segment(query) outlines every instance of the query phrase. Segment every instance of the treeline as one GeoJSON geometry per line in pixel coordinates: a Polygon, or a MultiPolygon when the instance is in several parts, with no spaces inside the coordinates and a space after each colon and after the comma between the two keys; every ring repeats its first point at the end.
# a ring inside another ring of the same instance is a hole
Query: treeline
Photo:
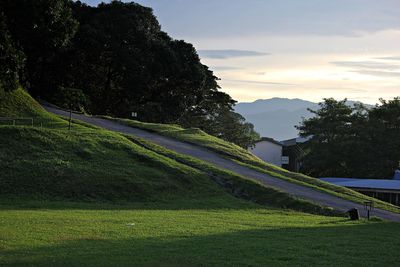
{"type": "Polygon", "coordinates": [[[310,110],[316,116],[303,122],[298,128],[302,136],[312,136],[311,140],[305,144],[306,155],[303,162],[302,172],[306,173],[315,177],[347,177],[370,178],[392,178],[395,170],[399,167],[400,159],[400,97],[388,101],[382,100],[380,104],[370,109],[359,103],[349,107],[345,100],[339,101],[327,99],[320,104],[320,110],[310,110]]]}
{"type": "Polygon", "coordinates": [[[218,79],[208,67],[202,64],[194,47],[185,41],[172,39],[167,33],[163,32],[151,9],[135,3],[124,3],[117,1],[95,7],[88,6],[78,1],[64,0],[1,0],[0,5],[0,84],[7,90],[12,90],[22,84],[33,96],[63,104],[69,90],[75,95],[81,95],[84,101],[78,102],[87,112],[122,117],[130,117],[132,112],[137,113],[139,120],[150,122],[169,123],[176,123],[186,127],[197,127],[211,134],[245,147],[252,145],[259,137],[251,124],[246,122],[242,116],[233,112],[234,100],[227,94],[219,91],[218,79]]]}

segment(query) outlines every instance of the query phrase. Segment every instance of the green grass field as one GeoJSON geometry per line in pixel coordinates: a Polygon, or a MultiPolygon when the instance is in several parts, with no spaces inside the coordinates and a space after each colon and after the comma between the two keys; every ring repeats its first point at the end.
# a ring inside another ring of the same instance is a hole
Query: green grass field
{"type": "Polygon", "coordinates": [[[67,131],[67,120],[45,112],[23,89],[10,93],[0,92],[0,117],[35,117],[35,127],[0,125],[0,265],[45,266],[262,266],[270,265],[395,266],[400,260],[398,249],[400,241],[395,238],[400,231],[400,224],[377,220],[353,222],[344,217],[338,216],[331,210],[293,197],[202,161],[179,154],[136,137],[106,131],[75,120],[71,131],[67,131]]]}
{"type": "Polygon", "coordinates": [[[290,211],[260,208],[250,205],[234,208],[182,208],[180,203],[173,203],[160,206],[115,206],[91,204],[62,204],[24,203],[24,205],[1,206],[0,227],[0,264],[48,266],[230,266],[274,266],[278,265],[305,266],[396,266],[400,259],[398,252],[400,241],[395,237],[400,231],[400,224],[384,222],[351,222],[342,218],[318,216],[290,211]]]}

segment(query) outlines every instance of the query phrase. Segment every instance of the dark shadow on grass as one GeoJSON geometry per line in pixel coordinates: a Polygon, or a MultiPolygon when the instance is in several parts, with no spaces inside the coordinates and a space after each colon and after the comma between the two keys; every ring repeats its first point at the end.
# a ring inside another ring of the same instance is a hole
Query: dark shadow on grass
{"type": "MultiPolygon", "coordinates": [[[[12,199],[0,200],[0,210],[4,211],[9,210],[38,210],[42,209],[57,210],[109,210],[200,210],[212,210],[227,209],[232,210],[255,209],[265,209],[266,207],[248,201],[236,199],[228,196],[226,197],[210,197],[206,199],[181,199],[175,200],[136,202],[104,202],[98,201],[88,202],[49,201],[12,199]]],[[[269,210],[273,209],[282,210],[280,207],[268,207],[269,210]]]]}
{"type": "MultiPolygon", "coordinates": [[[[400,239],[396,237],[400,231],[400,224],[394,223],[382,222],[380,223],[349,225],[340,223],[336,225],[312,228],[292,228],[248,230],[214,235],[194,236],[187,232],[179,236],[123,239],[104,239],[100,236],[91,234],[76,236],[59,236],[58,244],[34,248],[25,248],[3,251],[3,262],[12,265],[59,266],[206,266],[274,266],[278,265],[311,266],[396,266],[400,260],[398,249],[400,245],[400,239]]],[[[141,234],[132,227],[132,236],[141,234]]]]}

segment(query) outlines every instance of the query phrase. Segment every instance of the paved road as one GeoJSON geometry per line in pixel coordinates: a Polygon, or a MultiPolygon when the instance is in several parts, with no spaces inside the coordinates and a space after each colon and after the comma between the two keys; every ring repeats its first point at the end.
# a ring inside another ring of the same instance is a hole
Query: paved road
{"type": "MultiPolygon", "coordinates": [[[[260,181],[266,185],[288,193],[296,197],[314,202],[344,212],[352,208],[357,208],[360,212],[361,216],[366,217],[366,212],[362,205],[346,200],[306,187],[288,182],[268,175],[240,165],[229,160],[225,159],[216,153],[201,147],[180,141],[154,133],[121,124],[110,120],[87,116],[73,113],[71,117],[106,129],[113,131],[134,135],[162,146],[179,153],[189,155],[211,163],[217,166],[234,172],[241,175],[260,181]]],[[[375,209],[372,214],[388,220],[400,222],[400,214],[393,213],[385,210],[375,209]]],[[[43,106],[46,110],[58,115],[69,116],[68,112],[53,107],[43,106]]]]}

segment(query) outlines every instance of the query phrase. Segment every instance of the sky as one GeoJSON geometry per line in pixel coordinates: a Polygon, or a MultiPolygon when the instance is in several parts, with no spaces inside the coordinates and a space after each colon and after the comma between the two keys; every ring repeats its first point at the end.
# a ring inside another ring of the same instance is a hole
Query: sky
{"type": "MultiPolygon", "coordinates": [[[[266,99],[275,97],[298,98],[317,102],[329,97],[340,99],[346,98],[370,104],[376,104],[379,98],[389,99],[400,95],[400,0],[271,0],[137,0],[136,2],[152,8],[162,27],[171,37],[192,43],[196,48],[204,64],[208,65],[221,80],[219,83],[222,91],[226,92],[239,102],[249,102],[259,99],[266,99]]],[[[95,0],[85,0],[88,4],[95,5],[101,1],[95,0]]]]}

